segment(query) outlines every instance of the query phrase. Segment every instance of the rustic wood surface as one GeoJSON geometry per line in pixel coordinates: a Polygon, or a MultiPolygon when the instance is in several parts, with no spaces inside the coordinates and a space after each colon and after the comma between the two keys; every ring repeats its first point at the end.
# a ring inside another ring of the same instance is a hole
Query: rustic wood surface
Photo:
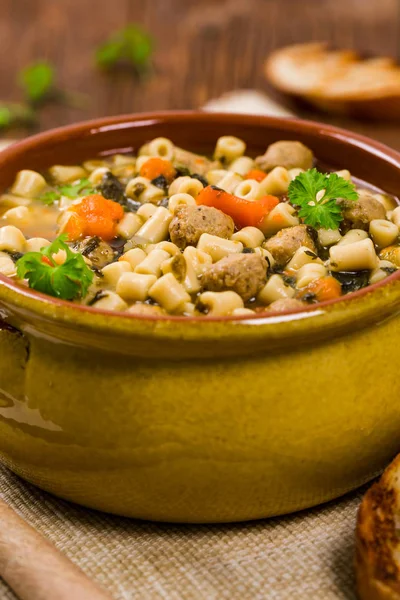
{"type": "MultiPolygon", "coordinates": [[[[17,70],[33,60],[46,59],[56,64],[59,86],[88,94],[88,105],[83,109],[52,105],[41,110],[40,128],[44,129],[84,119],[130,112],[169,109],[195,108],[226,91],[239,88],[255,88],[267,90],[262,67],[264,58],[273,48],[293,42],[325,39],[340,47],[352,47],[367,53],[393,56],[400,59],[400,0],[0,0],[0,100],[16,100],[21,96],[15,81],[17,70]],[[154,35],[157,47],[154,57],[154,75],[143,82],[139,82],[127,72],[101,73],[94,67],[93,54],[95,47],[114,31],[131,22],[140,22],[154,35]]],[[[335,118],[298,108],[299,114],[308,118],[335,123],[372,136],[400,149],[400,124],[363,123],[335,118]]]]}

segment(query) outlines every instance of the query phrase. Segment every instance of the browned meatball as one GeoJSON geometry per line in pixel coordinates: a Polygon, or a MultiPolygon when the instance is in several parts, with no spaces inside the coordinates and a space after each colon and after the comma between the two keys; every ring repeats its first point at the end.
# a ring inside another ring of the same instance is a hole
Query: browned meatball
{"type": "Polygon", "coordinates": [[[179,248],[183,249],[187,246],[196,245],[201,235],[206,233],[224,238],[230,238],[234,231],[234,223],[231,217],[216,208],[204,206],[182,206],[177,208],[169,227],[169,231],[172,242],[176,244],[179,248]]]}
{"type": "Polygon", "coordinates": [[[354,228],[368,230],[370,222],[375,219],[385,219],[386,213],[384,206],[370,194],[366,193],[362,193],[357,201],[350,201],[344,200],[340,202],[341,206],[343,207],[344,227],[346,229],[354,228]]]}
{"type": "Polygon", "coordinates": [[[269,171],[278,166],[286,167],[286,169],[299,168],[306,170],[311,168],[313,164],[313,152],[299,141],[278,141],[278,142],[271,144],[267,149],[266,153],[262,156],[257,157],[255,162],[258,167],[266,171],[269,171]]]}
{"type": "Polygon", "coordinates": [[[278,265],[284,265],[292,258],[294,254],[301,246],[305,246],[315,253],[317,250],[313,238],[314,230],[306,225],[296,225],[296,226],[283,229],[267,241],[264,245],[265,249],[270,252],[278,265]]]}
{"type": "Polygon", "coordinates": [[[294,311],[306,308],[308,305],[306,303],[294,298],[283,298],[273,302],[268,306],[268,310],[276,312],[294,311]]]}
{"type": "Polygon", "coordinates": [[[175,148],[175,153],[174,158],[175,164],[179,167],[183,167],[189,170],[193,174],[205,175],[209,171],[213,169],[221,168],[221,163],[218,161],[211,161],[203,156],[195,154],[186,150],[176,147],[175,148]]]}
{"type": "Polygon", "coordinates": [[[209,267],[204,273],[202,277],[202,285],[206,290],[215,291],[233,291],[240,295],[245,302],[256,295],[266,282],[267,263],[265,259],[257,254],[245,253],[247,254],[232,254],[225,257],[209,267]]]}

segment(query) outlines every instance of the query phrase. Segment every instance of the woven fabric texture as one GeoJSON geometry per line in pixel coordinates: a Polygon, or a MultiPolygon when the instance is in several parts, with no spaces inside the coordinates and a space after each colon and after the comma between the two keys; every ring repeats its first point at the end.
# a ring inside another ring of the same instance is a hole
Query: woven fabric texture
{"type": "MultiPolygon", "coordinates": [[[[76,506],[53,497],[22,481],[4,467],[0,467],[0,496],[25,519],[118,600],[220,600],[322,600],[355,599],[353,571],[353,544],[356,513],[364,489],[349,495],[339,501],[291,516],[244,524],[204,526],[172,525],[143,522],[110,516],[76,506]]],[[[0,600],[15,600],[15,596],[0,579],[0,600]]]]}

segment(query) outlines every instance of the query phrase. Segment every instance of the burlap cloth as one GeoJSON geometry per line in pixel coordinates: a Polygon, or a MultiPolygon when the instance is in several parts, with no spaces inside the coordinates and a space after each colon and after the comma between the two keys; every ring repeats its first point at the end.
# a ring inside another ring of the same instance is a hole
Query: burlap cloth
{"type": "MultiPolygon", "coordinates": [[[[110,516],[85,509],[55,498],[22,481],[5,468],[0,466],[0,496],[89,575],[119,600],[139,599],[144,600],[223,600],[322,600],[355,599],[353,565],[354,532],[356,513],[364,489],[322,507],[291,516],[238,525],[210,526],[184,526],[148,523],[110,516]]],[[[225,96],[207,108],[217,110],[242,111],[272,114],[281,114],[279,107],[271,105],[270,100],[251,91],[225,96]]],[[[15,600],[16,596],[0,579],[0,600],[15,600]]]]}
{"type": "MultiPolygon", "coordinates": [[[[117,599],[170,600],[216,600],[220,599],[239,600],[321,600],[354,599],[353,558],[353,543],[356,512],[363,490],[349,495],[339,501],[292,516],[236,525],[195,526],[158,524],[115,517],[88,510],[55,498],[22,481],[4,467],[0,467],[0,495],[15,510],[117,599]]],[[[0,599],[14,600],[15,596],[0,579],[0,599]]]]}

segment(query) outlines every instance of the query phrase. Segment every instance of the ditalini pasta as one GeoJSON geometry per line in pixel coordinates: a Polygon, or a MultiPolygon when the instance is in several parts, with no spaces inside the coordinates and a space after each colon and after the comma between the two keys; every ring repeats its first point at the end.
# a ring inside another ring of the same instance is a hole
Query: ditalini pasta
{"type": "Polygon", "coordinates": [[[264,311],[300,311],[313,304],[335,300],[348,293],[382,281],[400,267],[400,208],[396,198],[365,186],[355,186],[347,169],[323,174],[314,168],[311,150],[297,142],[274,142],[259,158],[247,155],[245,141],[229,134],[218,139],[210,158],[178,147],[169,138],[155,138],[139,148],[136,155],[115,154],[104,159],[95,157],[77,165],[53,165],[43,174],[26,168],[17,173],[14,183],[0,197],[0,274],[40,292],[98,309],[142,316],[174,315],[192,317],[248,317],[264,311]]]}

